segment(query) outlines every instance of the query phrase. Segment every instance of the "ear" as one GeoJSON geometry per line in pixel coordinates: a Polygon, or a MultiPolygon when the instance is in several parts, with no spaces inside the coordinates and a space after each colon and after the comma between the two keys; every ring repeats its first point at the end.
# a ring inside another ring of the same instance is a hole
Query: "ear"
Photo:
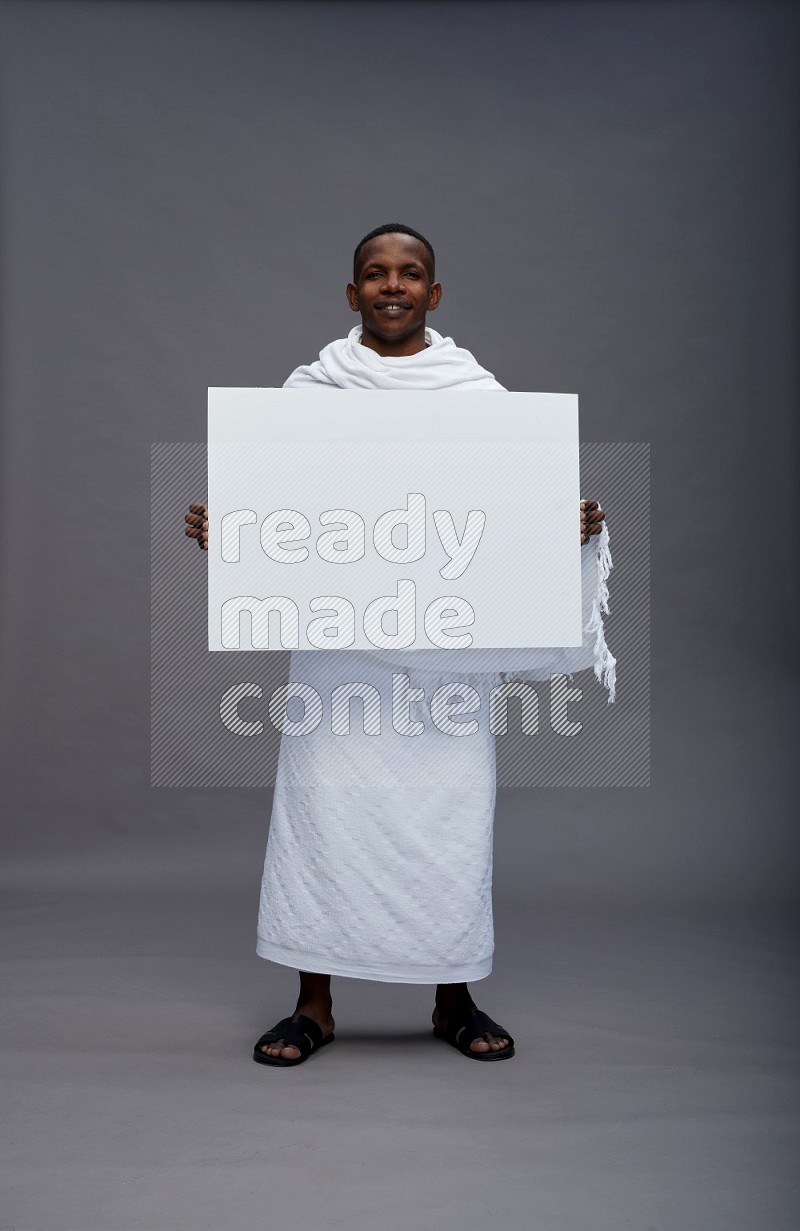
{"type": "Polygon", "coordinates": [[[438,306],[442,296],[442,287],[441,283],[436,282],[430,285],[429,299],[427,307],[429,311],[435,310],[438,306]]]}
{"type": "Polygon", "coordinates": [[[346,288],[346,296],[350,307],[353,312],[359,312],[358,292],[357,288],[353,283],[349,283],[346,288]]]}

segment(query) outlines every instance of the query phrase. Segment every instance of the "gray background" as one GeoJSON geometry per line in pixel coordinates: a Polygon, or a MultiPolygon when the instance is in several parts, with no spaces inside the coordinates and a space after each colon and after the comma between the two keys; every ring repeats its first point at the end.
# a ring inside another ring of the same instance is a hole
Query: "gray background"
{"type": "Polygon", "coordinates": [[[41,1231],[262,1226],[265,1219],[354,1229],[416,1226],[632,1229],[792,1227],[793,1039],[796,732],[797,9],[779,4],[33,3],[2,4],[2,518],[5,890],[9,1137],[5,1223],[41,1231]],[[497,965],[475,998],[519,1040],[514,1061],[481,1069],[427,1035],[432,990],[336,980],[337,1044],[291,1073],[258,1068],[248,1060],[254,1038],[293,1006],[296,977],[253,956],[256,899],[270,804],[267,790],[152,790],[149,784],[149,466],[151,442],[202,440],[206,386],[275,384],[353,323],[342,296],[354,242],[373,225],[399,218],[432,237],[446,294],[432,324],[469,348],[509,388],[578,391],[584,440],[652,443],[652,787],[638,790],[507,790],[499,796],[496,832],[497,965]]]}

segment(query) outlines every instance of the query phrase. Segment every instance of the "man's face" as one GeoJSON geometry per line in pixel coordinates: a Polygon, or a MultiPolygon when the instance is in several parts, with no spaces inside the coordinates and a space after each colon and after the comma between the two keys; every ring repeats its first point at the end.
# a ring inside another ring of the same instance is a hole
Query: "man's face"
{"type": "Polygon", "coordinates": [[[437,307],[441,297],[441,285],[433,281],[430,255],[424,245],[413,237],[402,233],[390,233],[373,238],[360,250],[356,281],[347,286],[347,296],[351,309],[362,314],[362,343],[382,353],[399,355],[415,353],[424,348],[424,333],[426,313],[437,307]]]}

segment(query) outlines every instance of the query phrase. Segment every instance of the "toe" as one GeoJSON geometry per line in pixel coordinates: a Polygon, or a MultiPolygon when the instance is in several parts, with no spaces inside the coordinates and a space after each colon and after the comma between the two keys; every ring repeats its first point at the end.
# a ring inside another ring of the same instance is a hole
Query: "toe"
{"type": "Polygon", "coordinates": [[[470,1049],[477,1052],[484,1052],[488,1050],[490,1046],[486,1039],[475,1039],[470,1044],[470,1049]]]}
{"type": "Polygon", "coordinates": [[[289,1059],[297,1059],[300,1055],[300,1050],[295,1046],[291,1045],[285,1046],[282,1039],[262,1045],[261,1049],[262,1053],[270,1057],[289,1059]]]}

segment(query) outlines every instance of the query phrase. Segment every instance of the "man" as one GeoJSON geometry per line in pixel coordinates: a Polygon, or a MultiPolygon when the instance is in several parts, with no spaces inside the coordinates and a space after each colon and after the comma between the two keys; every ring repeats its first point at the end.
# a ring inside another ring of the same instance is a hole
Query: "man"
{"type": "MultiPolygon", "coordinates": [[[[490,974],[493,937],[491,910],[492,828],[495,802],[494,737],[487,732],[478,740],[444,738],[431,723],[418,741],[382,728],[379,738],[339,739],[321,724],[309,739],[282,739],[259,916],[258,955],[300,969],[300,992],[295,1011],[258,1040],[253,1057],[262,1064],[296,1065],[334,1037],[330,974],[397,982],[436,983],[434,1033],[473,1060],[499,1060],[514,1056],[513,1036],[474,1005],[467,982],[490,974]]],[[[417,232],[400,224],[389,224],[369,233],[358,245],[346,298],[362,324],[323,350],[317,363],[295,370],[283,387],[462,389],[504,389],[465,351],[427,327],[427,314],[438,307],[442,294],[431,244],[417,232]]],[[[292,653],[291,678],[311,682],[324,697],[342,680],[368,680],[390,704],[394,664],[351,650],[292,653]]],[[[585,597],[592,598],[595,561],[584,558],[584,643],[592,642],[596,673],[613,682],[614,661],[602,636],[603,585],[610,562],[603,512],[594,500],[580,504],[580,543],[603,534],[605,572],[597,565],[598,588],[589,618],[585,597]]],[[[192,504],[185,533],[207,551],[207,506],[192,504]]],[[[545,652],[537,678],[548,679],[551,671],[579,669],[567,650],[545,652]]],[[[488,690],[496,675],[469,678],[488,706],[488,690]]],[[[424,681],[426,651],[411,653],[424,681]]]]}

